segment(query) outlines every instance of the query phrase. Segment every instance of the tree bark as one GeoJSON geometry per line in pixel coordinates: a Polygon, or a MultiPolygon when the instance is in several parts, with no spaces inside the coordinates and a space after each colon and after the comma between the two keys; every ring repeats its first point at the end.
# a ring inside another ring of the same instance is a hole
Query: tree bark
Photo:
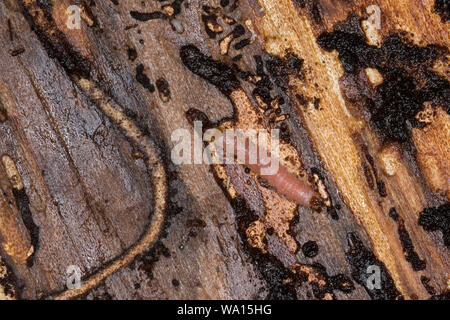
{"type": "Polygon", "coordinates": [[[430,0],[342,1],[245,0],[217,1],[161,1],[1,0],[0,5],[0,217],[0,298],[175,299],[401,299],[448,298],[450,261],[448,252],[450,147],[448,40],[449,23],[439,6],[430,0]],[[321,197],[321,209],[296,206],[240,165],[174,165],[170,152],[177,143],[170,138],[176,129],[186,129],[194,135],[193,120],[202,120],[204,128],[281,129],[283,163],[293,173],[304,176],[321,197]],[[389,110],[405,99],[420,106],[420,110],[398,111],[408,115],[394,128],[376,117],[383,110],[383,118],[400,116],[389,110]],[[67,289],[69,266],[79,267],[85,287],[74,293],[67,289]],[[81,9],[80,28],[70,29],[67,8],[72,4],[81,9]],[[413,90],[395,89],[389,97],[382,91],[411,79],[418,80],[413,90]],[[371,265],[381,273],[381,288],[370,288],[371,265]],[[196,53],[205,64],[197,67],[182,55],[196,53]],[[426,225],[427,212],[441,223],[426,225]],[[394,73],[402,75],[402,82],[395,82],[394,73]],[[379,29],[373,13],[380,12],[379,29]],[[380,53],[370,61],[365,54],[380,53]],[[350,47],[341,45],[351,37],[350,47]]]}

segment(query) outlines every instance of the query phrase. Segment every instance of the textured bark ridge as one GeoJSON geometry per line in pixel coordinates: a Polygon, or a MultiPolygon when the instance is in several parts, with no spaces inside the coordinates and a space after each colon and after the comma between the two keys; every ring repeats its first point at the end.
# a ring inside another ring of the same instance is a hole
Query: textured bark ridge
{"type": "Polygon", "coordinates": [[[445,1],[387,0],[383,1],[281,0],[179,0],[163,1],[3,0],[0,9],[0,299],[347,299],[449,299],[450,169],[450,109],[448,7],[445,1]],[[194,132],[194,121],[202,122],[204,130],[251,129],[280,130],[280,165],[315,195],[308,207],[286,199],[273,185],[243,164],[176,165],[171,161],[172,133],[181,128],[194,132]],[[82,287],[74,291],[67,288],[70,270],[80,271],[82,287]],[[73,12],[79,13],[79,27],[73,28],[73,12]],[[380,284],[374,287],[374,272],[378,272],[380,284]]]}

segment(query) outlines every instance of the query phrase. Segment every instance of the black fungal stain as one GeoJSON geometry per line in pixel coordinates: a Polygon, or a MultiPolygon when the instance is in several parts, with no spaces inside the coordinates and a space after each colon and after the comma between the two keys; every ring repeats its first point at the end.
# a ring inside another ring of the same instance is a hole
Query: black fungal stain
{"type": "Polygon", "coordinates": [[[434,9],[441,17],[441,21],[444,23],[450,20],[450,1],[448,0],[435,0],[434,9]]]}
{"type": "Polygon", "coordinates": [[[22,217],[23,222],[28,231],[30,235],[31,243],[34,249],[33,253],[27,260],[27,266],[32,267],[34,263],[34,258],[39,248],[39,228],[34,222],[30,208],[30,202],[28,196],[24,188],[20,189],[12,188],[13,194],[16,201],[16,204],[22,217]]]}
{"type": "Polygon", "coordinates": [[[434,62],[447,53],[447,49],[434,45],[422,47],[413,44],[400,34],[393,34],[386,39],[380,48],[367,44],[357,16],[352,15],[345,21],[335,26],[335,31],[328,33],[322,33],[317,40],[318,44],[326,51],[337,50],[345,72],[355,74],[368,67],[377,69],[384,78],[384,82],[375,89],[375,98],[367,97],[365,104],[377,129],[386,139],[402,142],[409,140],[411,128],[422,126],[414,117],[422,109],[424,102],[431,102],[445,107],[450,113],[450,83],[432,70],[434,62]]]}
{"type": "Polygon", "coordinates": [[[232,91],[240,87],[240,83],[234,74],[233,70],[224,64],[216,61],[210,57],[203,54],[198,48],[191,44],[182,47],[180,50],[180,56],[183,63],[190,71],[204,79],[215,86],[224,94],[228,96],[232,91]]]}
{"type": "Polygon", "coordinates": [[[309,258],[313,258],[313,257],[317,256],[318,252],[319,252],[319,248],[316,242],[314,241],[307,241],[306,243],[302,245],[302,248],[301,248],[304,255],[309,258]]]}
{"type": "Polygon", "coordinates": [[[152,83],[151,81],[144,72],[144,66],[143,64],[139,64],[136,68],[136,80],[145,88],[152,93],[155,92],[155,87],[152,83]]]}
{"type": "Polygon", "coordinates": [[[352,269],[352,277],[357,283],[364,287],[367,292],[373,300],[394,300],[401,299],[402,297],[396,288],[395,285],[384,264],[376,258],[374,254],[368,249],[364,245],[357,235],[354,233],[349,233],[347,238],[348,238],[349,249],[346,253],[346,257],[352,269]],[[380,290],[375,286],[372,288],[368,286],[368,282],[372,283],[372,276],[374,275],[373,270],[371,273],[369,267],[374,266],[379,267],[380,273],[380,290]]]}
{"type": "Polygon", "coordinates": [[[419,216],[418,223],[421,226],[428,232],[432,232],[440,230],[442,232],[444,243],[447,248],[450,247],[450,203],[447,203],[440,206],[432,208],[428,208],[421,212],[419,216]]]}
{"type": "Polygon", "coordinates": [[[393,220],[397,222],[398,226],[398,232],[400,240],[405,256],[406,260],[410,263],[414,271],[420,271],[426,269],[426,262],[420,258],[415,250],[413,243],[407,230],[405,226],[404,220],[400,217],[395,208],[390,208],[389,215],[393,220]]]}

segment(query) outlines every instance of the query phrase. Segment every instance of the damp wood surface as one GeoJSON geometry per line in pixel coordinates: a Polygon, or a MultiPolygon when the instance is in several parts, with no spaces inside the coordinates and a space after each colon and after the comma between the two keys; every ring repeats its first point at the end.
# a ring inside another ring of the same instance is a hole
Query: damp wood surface
{"type": "Polygon", "coordinates": [[[51,297],[65,290],[68,266],[78,266],[83,276],[95,275],[112,261],[120,261],[129,248],[139,241],[151,221],[158,199],[152,179],[155,169],[148,166],[146,155],[130,136],[134,124],[155,145],[164,164],[168,190],[164,226],[157,242],[125,266],[79,297],[89,299],[411,299],[448,298],[450,276],[449,235],[450,159],[449,78],[449,33],[448,8],[438,0],[333,1],[329,0],[150,1],[0,0],[0,298],[37,299],[51,297]],[[322,208],[305,208],[285,199],[241,165],[174,165],[169,158],[177,141],[171,141],[172,132],[183,127],[193,134],[193,120],[201,120],[206,127],[245,129],[281,128],[281,160],[288,170],[309,183],[322,198],[322,208]],[[420,110],[415,110],[396,128],[375,120],[375,108],[382,108],[389,102],[382,89],[399,69],[404,79],[416,79],[424,89],[414,99],[395,92],[404,101],[419,101],[420,110]],[[72,4],[82,8],[81,29],[68,29],[66,8],[72,4]],[[382,274],[382,289],[367,288],[368,266],[379,266],[382,274]],[[125,110],[122,121],[100,106],[102,97],[125,110]],[[368,7],[376,5],[380,12],[380,29],[372,27],[368,7]],[[352,56],[373,51],[380,54],[374,63],[352,56]],[[338,29],[343,35],[332,43],[324,41],[338,29]],[[339,45],[353,34],[351,45],[359,51],[339,45]],[[190,60],[189,54],[205,62],[199,67],[190,60]],[[84,62],[91,67],[87,75],[84,62]]]}

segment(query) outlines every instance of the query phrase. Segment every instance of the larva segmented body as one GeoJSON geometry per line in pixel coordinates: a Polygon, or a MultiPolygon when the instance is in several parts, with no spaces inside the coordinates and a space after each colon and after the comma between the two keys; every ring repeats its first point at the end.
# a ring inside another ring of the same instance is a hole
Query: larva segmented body
{"type": "Polygon", "coordinates": [[[318,205],[318,199],[315,195],[315,191],[305,182],[298,178],[285,167],[272,155],[267,156],[267,153],[261,148],[256,148],[251,142],[246,139],[244,145],[238,143],[237,139],[233,138],[231,143],[227,143],[227,139],[223,139],[224,150],[227,151],[231,148],[235,150],[232,150],[234,155],[239,155],[239,151],[245,156],[240,163],[247,166],[254,172],[266,180],[268,185],[276,189],[276,191],[289,200],[295,202],[300,205],[309,207],[318,205]],[[253,154],[254,150],[257,154],[253,154]]]}

